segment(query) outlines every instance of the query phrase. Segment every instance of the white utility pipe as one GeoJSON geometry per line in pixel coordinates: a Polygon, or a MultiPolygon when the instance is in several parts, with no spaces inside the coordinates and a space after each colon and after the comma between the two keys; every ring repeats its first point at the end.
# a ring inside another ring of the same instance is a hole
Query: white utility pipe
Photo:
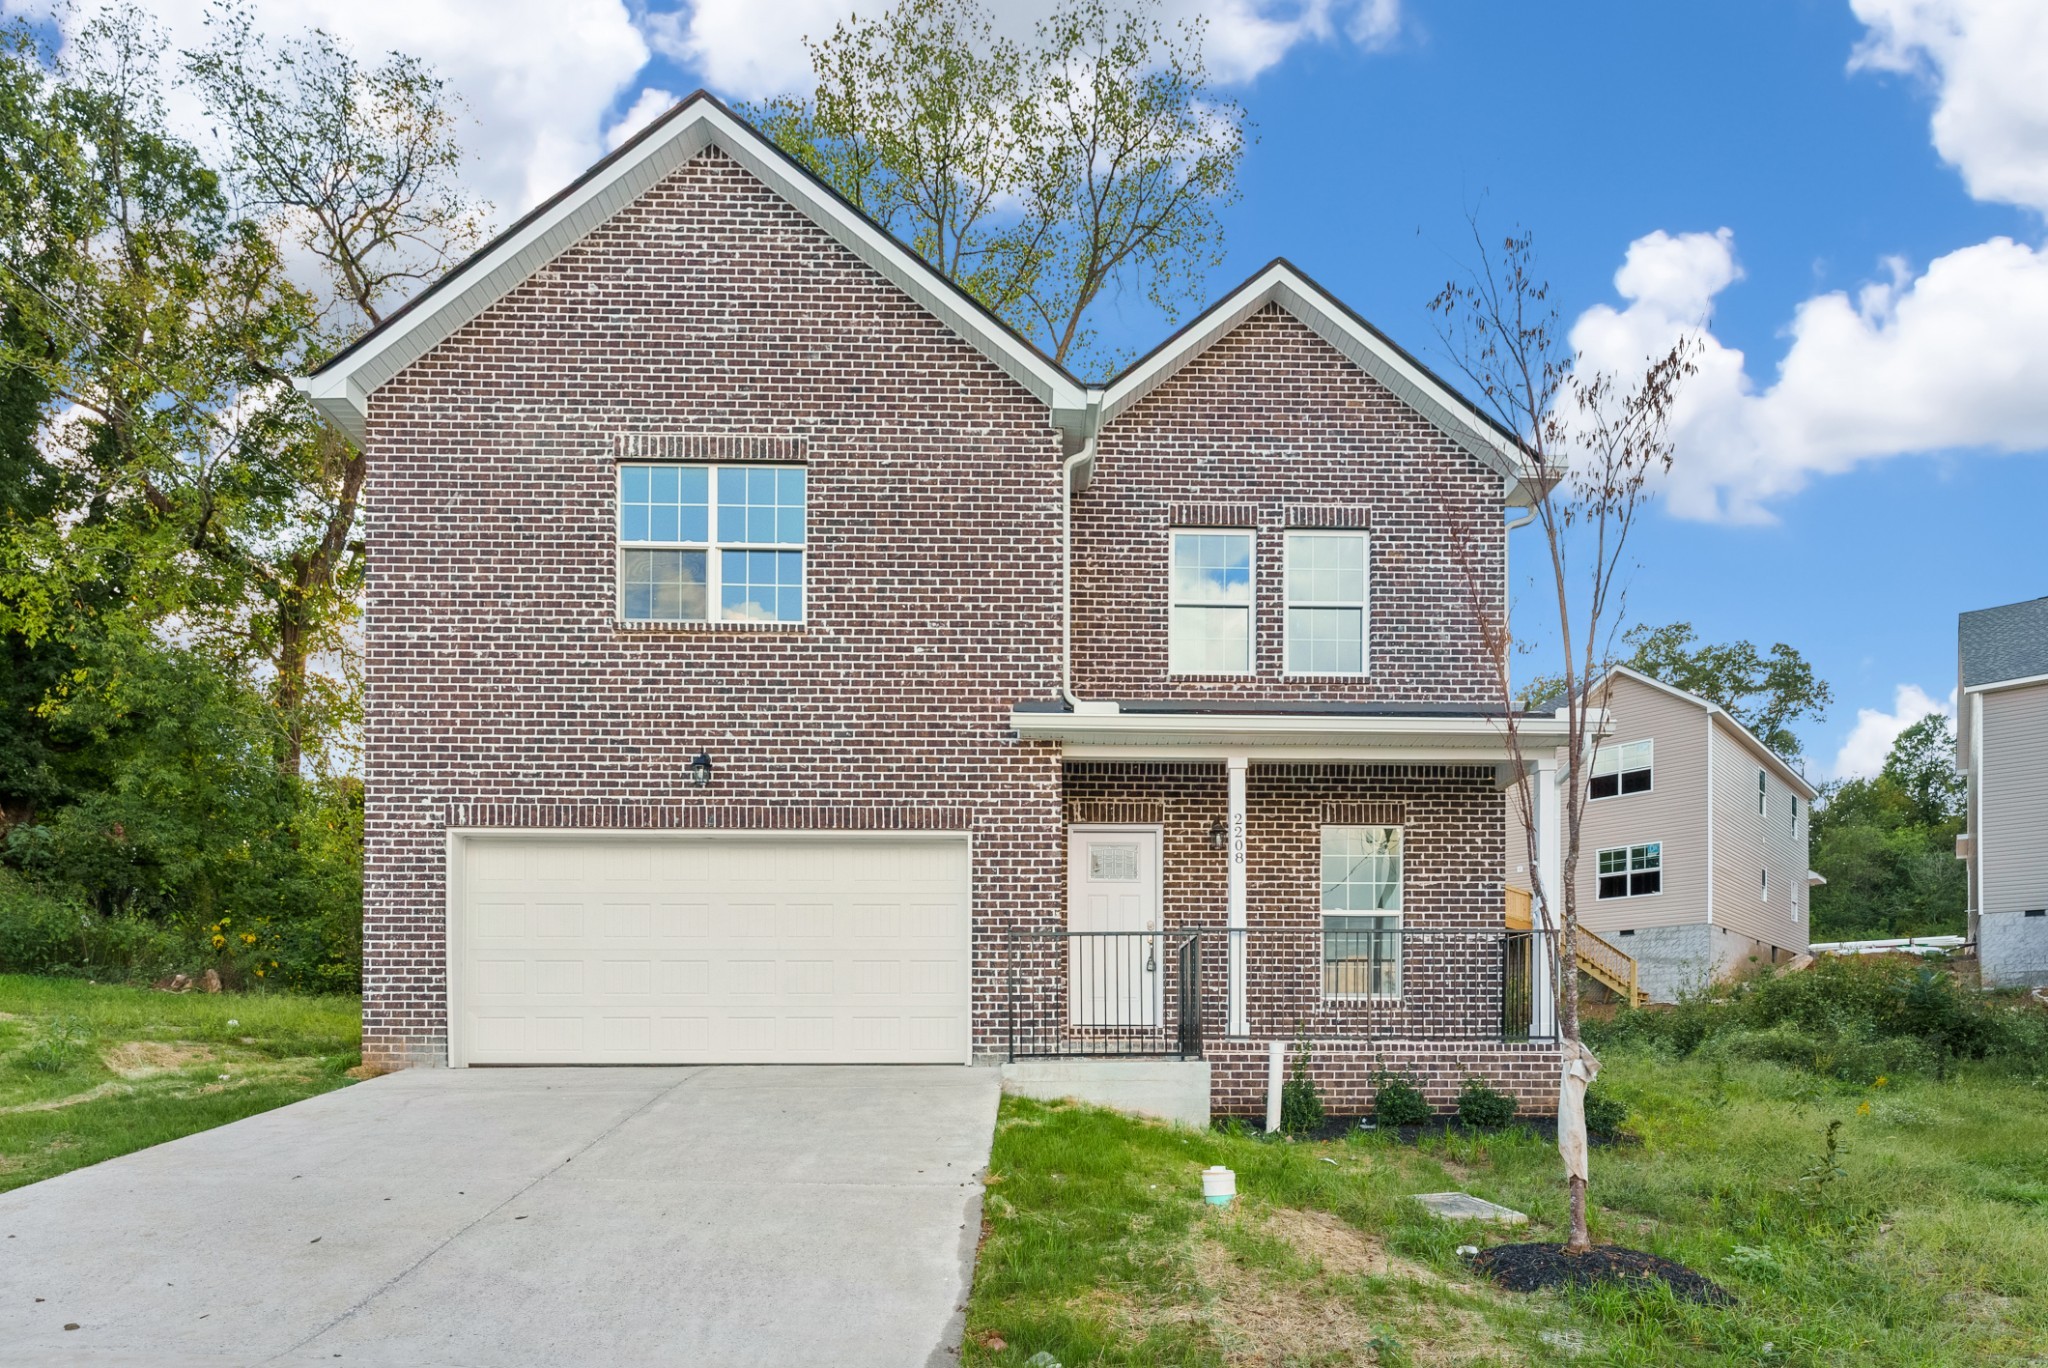
{"type": "Polygon", "coordinates": [[[1284,1083],[1286,1042],[1276,1040],[1270,1043],[1265,1132],[1270,1134],[1280,1130],[1282,1115],[1282,1096],[1284,1083]]]}

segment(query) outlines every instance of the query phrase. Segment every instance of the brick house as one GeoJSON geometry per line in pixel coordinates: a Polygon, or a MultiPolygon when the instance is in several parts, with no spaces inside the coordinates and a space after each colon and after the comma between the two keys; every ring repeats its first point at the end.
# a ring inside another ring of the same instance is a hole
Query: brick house
{"type": "Polygon", "coordinates": [[[1362,1109],[1376,1065],[1415,1070],[1441,1104],[1478,1073],[1547,1109],[1559,1063],[1527,947],[1502,928],[1507,758],[1448,528],[1468,528],[1483,594],[1505,595],[1504,509],[1523,501],[1518,447],[1455,392],[1289,265],[1275,262],[1106,386],[1082,383],[1035,350],[707,95],[688,99],[299,385],[368,451],[365,1057],[383,1066],[635,1062],[960,1062],[1029,1055],[1156,1055],[1202,1059],[1218,1112],[1262,1109],[1268,1042],[1308,1031],[1334,1111],[1362,1109]]]}

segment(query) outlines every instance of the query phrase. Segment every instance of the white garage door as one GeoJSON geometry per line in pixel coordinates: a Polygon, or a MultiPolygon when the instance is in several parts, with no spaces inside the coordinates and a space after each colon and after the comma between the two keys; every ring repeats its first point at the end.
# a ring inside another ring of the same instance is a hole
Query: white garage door
{"type": "Polygon", "coordinates": [[[806,838],[667,833],[640,838],[509,833],[465,836],[453,847],[452,1062],[459,1064],[770,1062],[965,1062],[969,1056],[969,856],[966,841],[885,835],[806,838]]]}

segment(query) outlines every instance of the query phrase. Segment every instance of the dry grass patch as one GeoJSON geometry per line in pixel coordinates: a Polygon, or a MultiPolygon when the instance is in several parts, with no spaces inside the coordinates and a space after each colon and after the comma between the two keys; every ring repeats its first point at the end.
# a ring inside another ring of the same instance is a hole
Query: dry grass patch
{"type": "Polygon", "coordinates": [[[132,1039],[103,1052],[102,1059],[108,1069],[124,1078],[135,1079],[187,1068],[210,1062],[216,1057],[214,1051],[203,1046],[132,1039]]]}

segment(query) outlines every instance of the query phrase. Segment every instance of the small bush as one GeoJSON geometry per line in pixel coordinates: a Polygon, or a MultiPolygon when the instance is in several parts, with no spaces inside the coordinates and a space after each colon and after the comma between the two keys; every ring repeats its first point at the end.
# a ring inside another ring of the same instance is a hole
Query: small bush
{"type": "Polygon", "coordinates": [[[1305,1031],[1297,1030],[1295,1050],[1289,1074],[1282,1084],[1281,1109],[1281,1131],[1291,1136],[1313,1132],[1323,1124],[1325,1111],[1310,1071],[1312,1048],[1305,1031]]]}
{"type": "Polygon", "coordinates": [[[1587,1129],[1590,1134],[1609,1138],[1620,1132],[1628,1117],[1628,1109],[1625,1104],[1609,1095],[1596,1085],[1588,1089],[1584,1099],[1584,1112],[1587,1129]]]}
{"type": "Polygon", "coordinates": [[[1511,1124],[1516,1112],[1516,1103],[1513,1097],[1492,1088],[1481,1078],[1469,1077],[1461,1090],[1458,1101],[1458,1115],[1461,1122],[1468,1127],[1483,1129],[1496,1129],[1511,1124]]]}
{"type": "Polygon", "coordinates": [[[1381,1070],[1372,1075],[1373,1095],[1373,1116],[1377,1127],[1393,1127],[1424,1124],[1433,1118],[1433,1110],[1412,1076],[1381,1070]]]}

